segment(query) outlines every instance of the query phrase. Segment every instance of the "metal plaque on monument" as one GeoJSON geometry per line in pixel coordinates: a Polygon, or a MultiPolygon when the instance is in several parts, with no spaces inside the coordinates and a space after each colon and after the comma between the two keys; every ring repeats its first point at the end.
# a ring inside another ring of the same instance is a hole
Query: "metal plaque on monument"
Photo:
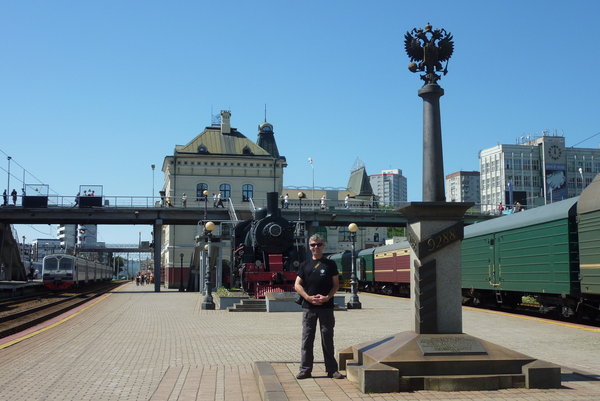
{"type": "Polygon", "coordinates": [[[463,237],[463,216],[472,203],[445,202],[440,101],[445,92],[437,83],[447,72],[447,65],[454,49],[453,36],[443,29],[435,29],[429,23],[422,29],[415,29],[405,34],[405,49],[410,59],[409,71],[424,73],[419,77],[425,82],[418,92],[423,101],[423,201],[410,203],[399,210],[407,217],[407,235],[411,248],[411,303],[414,314],[414,330],[350,347],[339,352],[340,369],[345,369],[349,380],[357,382],[364,393],[376,393],[418,390],[422,389],[446,391],[494,389],[512,387],[535,387],[537,383],[529,378],[544,369],[553,379],[552,386],[560,386],[560,368],[463,333],[462,326],[461,263],[460,245],[463,237]]]}

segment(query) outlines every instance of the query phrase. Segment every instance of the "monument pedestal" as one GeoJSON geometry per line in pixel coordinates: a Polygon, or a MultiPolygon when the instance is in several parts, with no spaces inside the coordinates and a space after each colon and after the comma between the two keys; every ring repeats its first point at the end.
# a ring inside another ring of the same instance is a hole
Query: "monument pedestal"
{"type": "Polygon", "coordinates": [[[460,242],[463,237],[463,215],[472,203],[415,202],[401,209],[408,220],[407,235],[411,248],[411,297],[414,314],[414,331],[404,332],[388,337],[350,347],[339,353],[340,369],[345,369],[349,380],[356,382],[364,393],[374,393],[423,390],[451,391],[486,390],[516,387],[543,388],[560,388],[560,366],[550,364],[471,336],[462,332],[462,307],[460,263],[460,242]]]}
{"type": "Polygon", "coordinates": [[[538,360],[522,354],[466,334],[418,334],[414,332],[401,332],[393,336],[354,346],[339,352],[340,369],[345,370],[349,380],[357,383],[363,393],[380,393],[424,390],[445,391],[493,390],[505,388],[560,388],[560,366],[538,360]]]}

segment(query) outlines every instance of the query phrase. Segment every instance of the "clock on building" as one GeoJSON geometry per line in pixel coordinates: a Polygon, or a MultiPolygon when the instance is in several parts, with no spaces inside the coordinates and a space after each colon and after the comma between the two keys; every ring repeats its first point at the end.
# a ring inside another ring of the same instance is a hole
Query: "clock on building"
{"type": "Polygon", "coordinates": [[[562,150],[556,145],[551,145],[548,150],[548,155],[551,159],[556,160],[560,159],[562,152],[562,150]]]}

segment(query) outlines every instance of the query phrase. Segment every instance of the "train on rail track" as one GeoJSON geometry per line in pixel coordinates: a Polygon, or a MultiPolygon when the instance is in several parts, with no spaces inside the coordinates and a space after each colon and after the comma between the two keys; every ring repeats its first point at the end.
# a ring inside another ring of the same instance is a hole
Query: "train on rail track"
{"type": "Polygon", "coordinates": [[[270,291],[293,291],[293,287],[299,265],[304,260],[306,253],[305,239],[303,229],[299,222],[290,221],[282,217],[278,205],[278,192],[269,192],[267,196],[267,209],[258,209],[255,213],[254,218],[238,223],[234,229],[234,264],[237,268],[237,279],[246,292],[258,298],[264,297],[264,293],[270,291]]]}
{"type": "Polygon", "coordinates": [[[54,290],[61,290],[85,285],[89,283],[112,280],[113,272],[113,268],[107,265],[94,261],[79,257],[66,254],[52,254],[44,257],[42,264],[42,280],[45,287],[54,290]]]}
{"type": "MultiPolygon", "coordinates": [[[[465,227],[464,238],[461,245],[462,255],[461,267],[463,299],[465,304],[508,307],[514,308],[528,304],[544,312],[554,312],[565,317],[575,316],[596,319],[600,318],[600,174],[580,196],[551,204],[478,223],[465,227]]],[[[410,247],[407,241],[395,244],[357,251],[355,260],[360,289],[379,293],[409,296],[410,292],[410,247]]],[[[352,257],[350,251],[328,256],[335,261],[342,276],[342,288],[349,286],[352,257]]]]}

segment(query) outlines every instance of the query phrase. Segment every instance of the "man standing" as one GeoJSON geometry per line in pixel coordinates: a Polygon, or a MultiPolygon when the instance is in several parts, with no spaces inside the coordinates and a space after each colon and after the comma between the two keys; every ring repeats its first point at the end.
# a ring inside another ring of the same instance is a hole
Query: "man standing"
{"type": "Polygon", "coordinates": [[[319,320],[322,345],[326,371],[329,378],[341,379],[345,377],[338,372],[338,365],[334,355],[335,351],[333,338],[335,322],[333,298],[339,287],[339,273],[334,262],[323,257],[325,241],[318,233],[309,237],[309,246],[313,257],[301,264],[295,283],[295,290],[304,299],[302,305],[303,309],[302,330],[301,362],[300,371],[295,378],[300,379],[311,378],[314,358],[313,349],[317,323],[319,320]]]}

